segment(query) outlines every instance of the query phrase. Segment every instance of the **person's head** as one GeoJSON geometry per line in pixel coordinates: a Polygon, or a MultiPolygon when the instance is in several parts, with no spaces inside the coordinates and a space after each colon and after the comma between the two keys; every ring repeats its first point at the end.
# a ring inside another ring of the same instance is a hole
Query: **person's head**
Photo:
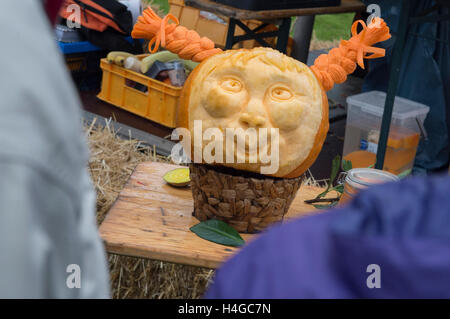
{"type": "Polygon", "coordinates": [[[58,15],[59,10],[62,4],[63,0],[41,0],[44,7],[45,12],[46,12],[51,24],[54,24],[58,15]]]}

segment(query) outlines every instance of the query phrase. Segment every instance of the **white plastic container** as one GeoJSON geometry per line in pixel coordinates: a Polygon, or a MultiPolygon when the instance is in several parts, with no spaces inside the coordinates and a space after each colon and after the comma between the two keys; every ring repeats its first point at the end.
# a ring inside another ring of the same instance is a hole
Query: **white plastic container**
{"type": "MultiPolygon", "coordinates": [[[[375,163],[382,118],[386,96],[386,93],[378,91],[371,91],[351,96],[347,98],[347,119],[343,155],[344,159],[352,161],[353,167],[369,167],[375,163]]],[[[390,131],[387,145],[384,165],[383,169],[394,174],[407,174],[411,171],[423,127],[423,123],[429,111],[429,107],[425,105],[400,97],[396,97],[393,110],[390,131]]]]}

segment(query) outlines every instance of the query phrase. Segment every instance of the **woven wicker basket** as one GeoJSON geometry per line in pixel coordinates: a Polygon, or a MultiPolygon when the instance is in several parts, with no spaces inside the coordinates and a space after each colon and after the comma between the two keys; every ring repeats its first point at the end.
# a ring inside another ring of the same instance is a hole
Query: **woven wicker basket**
{"type": "Polygon", "coordinates": [[[191,187],[194,201],[194,216],[201,221],[214,218],[224,221],[240,232],[254,233],[262,230],[272,223],[281,221],[288,210],[302,182],[302,177],[287,179],[277,178],[219,167],[210,166],[202,164],[190,164],[191,187]]]}

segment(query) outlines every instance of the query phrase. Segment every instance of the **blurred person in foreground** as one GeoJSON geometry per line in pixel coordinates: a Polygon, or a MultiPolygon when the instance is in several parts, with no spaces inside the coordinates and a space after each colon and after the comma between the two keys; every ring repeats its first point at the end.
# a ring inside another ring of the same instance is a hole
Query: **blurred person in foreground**
{"type": "Polygon", "coordinates": [[[0,252],[0,298],[109,298],[109,285],[105,252],[97,231],[95,220],[95,196],[87,170],[88,148],[82,131],[80,103],[53,35],[52,27],[62,0],[7,0],[2,2],[0,13],[0,33],[3,44],[0,53],[0,252]]]}
{"type": "Polygon", "coordinates": [[[206,298],[450,298],[450,176],[441,176],[408,178],[398,182],[375,186],[360,193],[349,204],[321,213],[291,221],[273,227],[245,247],[217,270],[212,284],[206,294],[206,298]]]}

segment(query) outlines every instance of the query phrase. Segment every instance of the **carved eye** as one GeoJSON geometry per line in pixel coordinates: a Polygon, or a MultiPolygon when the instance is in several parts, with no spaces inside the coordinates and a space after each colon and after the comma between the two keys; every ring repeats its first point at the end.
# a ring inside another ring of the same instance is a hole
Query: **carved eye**
{"type": "Polygon", "coordinates": [[[277,86],[273,88],[272,87],[270,94],[271,97],[276,100],[286,101],[291,99],[293,96],[293,94],[289,88],[281,86],[277,86]]]}
{"type": "Polygon", "coordinates": [[[243,86],[241,82],[238,80],[234,78],[225,78],[220,84],[221,88],[228,92],[235,93],[237,93],[241,91],[243,86]]]}

